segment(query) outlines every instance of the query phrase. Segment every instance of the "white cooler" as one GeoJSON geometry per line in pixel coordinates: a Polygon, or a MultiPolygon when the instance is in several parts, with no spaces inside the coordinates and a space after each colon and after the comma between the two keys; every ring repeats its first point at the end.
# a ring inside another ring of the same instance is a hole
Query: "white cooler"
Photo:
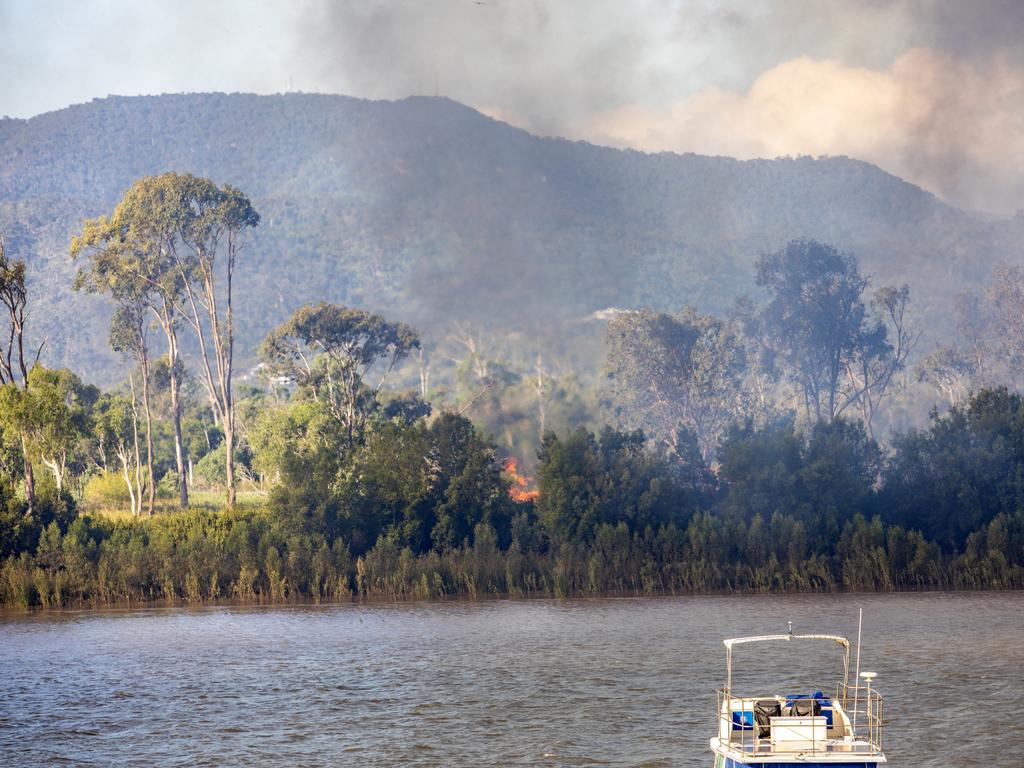
{"type": "Polygon", "coordinates": [[[813,744],[823,745],[827,737],[827,719],[823,716],[774,716],[770,718],[771,732],[771,740],[773,748],[785,751],[808,748],[813,744]]]}

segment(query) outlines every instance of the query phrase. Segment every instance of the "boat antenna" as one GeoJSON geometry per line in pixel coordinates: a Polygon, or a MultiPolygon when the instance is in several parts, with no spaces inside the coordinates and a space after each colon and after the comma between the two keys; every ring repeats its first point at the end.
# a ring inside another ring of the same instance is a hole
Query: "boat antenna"
{"type": "Polygon", "coordinates": [[[853,727],[854,735],[856,735],[857,710],[859,697],[860,664],[861,648],[862,626],[863,607],[859,608],[858,622],[857,645],[855,679],[855,700],[853,710],[853,727]]]}

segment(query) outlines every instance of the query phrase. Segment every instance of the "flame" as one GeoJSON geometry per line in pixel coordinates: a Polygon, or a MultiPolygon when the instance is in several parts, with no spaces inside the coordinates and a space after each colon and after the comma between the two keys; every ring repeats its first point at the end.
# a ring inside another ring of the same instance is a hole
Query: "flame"
{"type": "Polygon", "coordinates": [[[514,501],[521,502],[531,502],[536,500],[540,494],[539,490],[533,489],[527,489],[532,479],[519,473],[517,460],[513,457],[508,457],[503,463],[503,469],[511,478],[513,483],[509,489],[509,495],[514,501]]]}

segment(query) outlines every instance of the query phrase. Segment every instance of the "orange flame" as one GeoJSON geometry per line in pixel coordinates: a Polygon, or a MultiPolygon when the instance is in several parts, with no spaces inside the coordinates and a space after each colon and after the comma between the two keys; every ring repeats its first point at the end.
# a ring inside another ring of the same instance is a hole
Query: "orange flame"
{"type": "Polygon", "coordinates": [[[513,483],[509,489],[509,495],[514,501],[521,502],[532,502],[539,498],[540,492],[535,489],[527,489],[531,482],[531,478],[519,474],[517,460],[513,457],[508,457],[503,463],[503,469],[511,478],[513,483]]]}

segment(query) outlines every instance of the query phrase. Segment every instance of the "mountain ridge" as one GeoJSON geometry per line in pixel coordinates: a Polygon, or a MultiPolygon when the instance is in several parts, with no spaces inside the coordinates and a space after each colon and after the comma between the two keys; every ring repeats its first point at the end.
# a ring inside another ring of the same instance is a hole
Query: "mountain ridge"
{"type": "Polygon", "coordinates": [[[178,94],[105,98],[29,118],[0,120],[0,230],[10,234],[12,255],[28,258],[33,283],[37,334],[49,336],[48,358],[107,382],[118,364],[105,345],[107,308],[100,298],[73,294],[67,244],[83,218],[109,211],[136,177],[171,170],[191,172],[237,186],[249,195],[264,218],[239,269],[239,290],[253,305],[239,307],[240,350],[244,359],[265,331],[306,300],[323,299],[362,306],[417,324],[436,337],[455,324],[516,331],[541,348],[564,346],[569,324],[609,305],[674,310],[691,303],[704,311],[724,312],[736,297],[753,291],[752,260],[796,237],[815,237],[857,254],[877,284],[910,282],[916,316],[942,334],[948,329],[948,303],[956,292],[984,281],[995,261],[1016,253],[1014,222],[984,222],[872,164],[848,157],[752,159],[616,149],[563,138],[538,137],[446,98],[420,96],[385,102],[323,94],[292,93],[269,96],[246,94],[178,94]],[[66,332],[72,317],[89,331],[85,338],[66,332]]]}

